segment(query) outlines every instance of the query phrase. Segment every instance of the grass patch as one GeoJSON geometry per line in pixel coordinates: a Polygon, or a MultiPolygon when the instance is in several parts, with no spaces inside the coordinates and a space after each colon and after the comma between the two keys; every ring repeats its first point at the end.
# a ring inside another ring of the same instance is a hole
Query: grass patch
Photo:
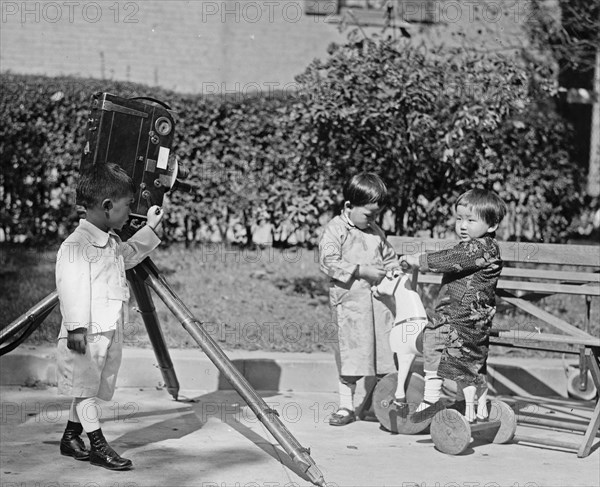
{"type": "MultiPolygon", "coordinates": [[[[259,248],[254,250],[230,248],[217,244],[204,244],[191,249],[176,246],[158,249],[153,255],[153,260],[176,293],[224,350],[236,349],[293,352],[331,351],[333,331],[328,304],[328,286],[325,277],[319,272],[316,250],[259,248]]],[[[2,247],[0,254],[0,284],[1,328],[7,325],[55,289],[54,278],[54,260],[57,249],[35,250],[2,247]]],[[[543,309],[585,330],[585,297],[561,295],[541,299],[543,309]]],[[[197,344],[159,299],[152,295],[167,344],[170,348],[198,348],[197,344]]],[[[553,327],[500,303],[495,327],[554,333],[553,327]]],[[[142,319],[132,298],[129,322],[125,330],[126,346],[151,347],[142,319]]],[[[60,313],[57,308],[25,342],[32,345],[48,345],[54,343],[60,326],[60,313]]],[[[597,336],[600,332],[600,304],[597,297],[591,300],[591,333],[597,336]]],[[[512,354],[522,356],[545,355],[541,352],[494,347],[492,355],[512,354]]],[[[421,289],[426,308],[431,306],[437,290],[434,285],[421,289]]]]}
{"type": "MultiPolygon", "coordinates": [[[[310,352],[330,350],[332,331],[328,302],[327,281],[319,272],[315,251],[300,249],[279,250],[270,248],[252,250],[229,248],[214,244],[205,244],[189,250],[178,246],[159,249],[153,254],[153,260],[175,292],[223,349],[265,350],[310,352]]],[[[4,327],[55,289],[54,278],[54,257],[57,249],[38,251],[5,249],[2,253],[0,300],[3,311],[0,326],[4,327]]],[[[167,345],[173,348],[197,347],[196,343],[159,299],[153,295],[153,299],[167,345]]],[[[142,320],[132,298],[129,322],[125,329],[125,341],[128,346],[149,347],[150,343],[142,320]]],[[[26,341],[31,344],[47,344],[55,341],[60,325],[60,314],[56,308],[42,325],[26,341]]]]}

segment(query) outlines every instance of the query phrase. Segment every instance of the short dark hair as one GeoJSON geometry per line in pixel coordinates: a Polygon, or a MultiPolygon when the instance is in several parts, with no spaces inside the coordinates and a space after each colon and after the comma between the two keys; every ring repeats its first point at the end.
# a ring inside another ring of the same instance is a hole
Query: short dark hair
{"type": "Polygon", "coordinates": [[[343,192],[344,200],[355,206],[364,206],[368,204],[376,203],[383,205],[387,199],[388,193],[387,187],[381,178],[377,174],[365,172],[355,175],[347,180],[343,188],[343,192]]]}
{"type": "Polygon", "coordinates": [[[497,225],[500,223],[507,213],[507,207],[505,203],[494,191],[483,189],[473,189],[467,191],[459,196],[454,206],[456,208],[460,205],[471,208],[476,214],[490,226],[497,225]]]}
{"type": "Polygon", "coordinates": [[[114,163],[106,163],[108,164],[95,166],[90,173],[80,175],[80,177],[76,191],[77,203],[87,208],[92,208],[101,204],[104,199],[117,199],[135,193],[135,186],[131,177],[118,165],[114,163]]]}

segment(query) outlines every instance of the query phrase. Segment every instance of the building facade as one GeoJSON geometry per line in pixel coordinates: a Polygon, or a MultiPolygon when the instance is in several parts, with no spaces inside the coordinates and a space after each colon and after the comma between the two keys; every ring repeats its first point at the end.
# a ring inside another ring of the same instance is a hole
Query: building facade
{"type": "Polygon", "coordinates": [[[339,28],[359,21],[367,31],[381,33],[390,7],[395,26],[403,19],[413,22],[407,27],[414,40],[459,45],[468,37],[492,50],[502,50],[522,42],[518,34],[528,11],[523,0],[394,0],[390,2],[378,0],[97,0],[18,1],[0,0],[0,70],[24,74],[65,75],[137,82],[187,93],[207,94],[294,89],[296,76],[315,58],[325,58],[330,42],[344,42],[348,34],[339,28]]]}

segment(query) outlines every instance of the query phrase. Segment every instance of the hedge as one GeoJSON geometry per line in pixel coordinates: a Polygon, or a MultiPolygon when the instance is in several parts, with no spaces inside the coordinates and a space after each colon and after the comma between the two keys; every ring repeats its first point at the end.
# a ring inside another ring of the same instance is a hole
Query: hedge
{"type": "Polygon", "coordinates": [[[3,117],[0,121],[0,189],[3,206],[0,224],[5,240],[47,244],[61,239],[75,226],[74,192],[91,94],[100,90],[124,97],[149,96],[165,101],[179,114],[174,150],[191,171],[190,180],[202,188],[198,196],[172,194],[166,226],[167,241],[214,239],[251,246],[256,228],[270,228],[274,245],[288,245],[297,241],[314,246],[323,222],[337,210],[343,178],[359,170],[378,171],[390,187],[391,197],[384,224],[390,233],[444,235],[448,228],[452,204],[459,193],[473,186],[494,188],[512,208],[503,228],[505,238],[554,242],[566,240],[582,208],[585,182],[575,161],[572,129],[556,110],[554,76],[549,68],[520,58],[486,57],[455,51],[433,52],[398,41],[370,37],[331,47],[328,59],[314,62],[298,77],[299,92],[216,97],[182,94],[150,86],[106,80],[1,74],[3,117]]]}

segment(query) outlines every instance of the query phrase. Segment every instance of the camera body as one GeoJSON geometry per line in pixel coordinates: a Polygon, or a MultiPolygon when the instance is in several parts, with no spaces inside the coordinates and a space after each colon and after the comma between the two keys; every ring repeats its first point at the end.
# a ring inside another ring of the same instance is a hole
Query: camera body
{"type": "Polygon", "coordinates": [[[138,98],[126,99],[108,93],[98,92],[92,96],[84,148],[80,165],[80,174],[92,172],[96,166],[115,162],[132,177],[136,188],[134,202],[131,206],[131,224],[136,227],[142,224],[150,207],[154,205],[162,206],[165,193],[171,190],[177,180],[178,172],[177,160],[171,153],[175,130],[175,112],[162,102],[148,98],[138,98]]]}

